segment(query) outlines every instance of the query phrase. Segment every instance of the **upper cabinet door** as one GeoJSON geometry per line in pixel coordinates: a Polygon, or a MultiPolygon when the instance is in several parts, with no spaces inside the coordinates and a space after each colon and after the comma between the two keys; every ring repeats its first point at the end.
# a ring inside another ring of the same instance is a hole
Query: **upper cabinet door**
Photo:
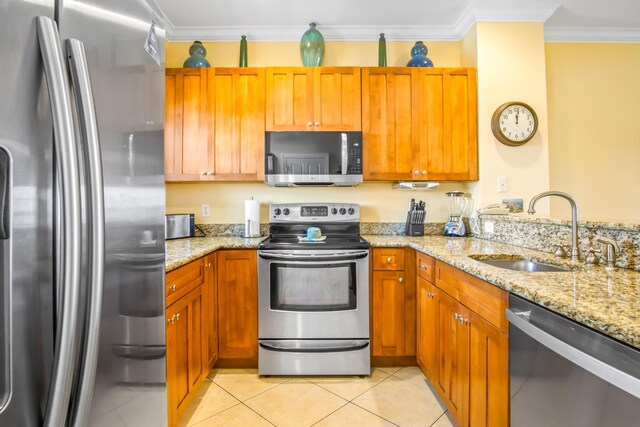
{"type": "Polygon", "coordinates": [[[314,67],[314,130],[333,131],[361,131],[361,84],[359,67],[314,67]]]}
{"type": "Polygon", "coordinates": [[[412,121],[412,112],[414,108],[412,94],[413,80],[411,68],[362,68],[362,124],[364,151],[364,180],[403,180],[412,178],[412,161],[413,155],[414,125],[412,121]]]}
{"type": "Polygon", "coordinates": [[[279,67],[266,69],[266,131],[305,131],[313,129],[313,95],[314,91],[313,84],[313,67],[279,67]]]}
{"type": "Polygon", "coordinates": [[[206,71],[201,69],[167,69],[165,83],[165,180],[170,181],[177,181],[206,179],[207,139],[206,114],[206,92],[207,88],[206,71]]]}
{"type": "Polygon", "coordinates": [[[217,68],[208,70],[207,116],[208,120],[208,147],[207,172],[210,179],[217,180],[259,180],[263,178],[263,163],[265,120],[265,80],[264,69],[252,68],[217,68]]]}
{"type": "Polygon", "coordinates": [[[427,68],[415,68],[414,73],[414,103],[416,107],[413,111],[415,128],[417,135],[417,145],[414,158],[414,170],[419,172],[419,176],[414,176],[414,179],[431,180],[478,180],[476,70],[468,68],[449,69],[427,68]]]}

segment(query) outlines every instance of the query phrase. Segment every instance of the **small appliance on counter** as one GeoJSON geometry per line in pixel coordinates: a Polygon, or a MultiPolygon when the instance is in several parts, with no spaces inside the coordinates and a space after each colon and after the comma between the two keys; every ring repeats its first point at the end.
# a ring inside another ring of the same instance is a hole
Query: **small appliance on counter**
{"type": "Polygon", "coordinates": [[[253,238],[260,237],[260,202],[251,197],[245,201],[245,210],[244,233],[244,238],[253,238]]]}
{"type": "Polygon", "coordinates": [[[410,204],[410,209],[407,216],[405,227],[405,235],[410,236],[424,236],[424,221],[426,217],[426,205],[424,201],[420,201],[416,203],[415,199],[412,198],[410,204]]]}
{"type": "Polygon", "coordinates": [[[466,235],[466,228],[462,219],[462,215],[467,207],[468,200],[465,196],[465,193],[460,191],[454,191],[445,193],[449,198],[449,212],[450,214],[449,221],[445,224],[444,236],[461,237],[466,235]]]}
{"type": "Polygon", "coordinates": [[[166,240],[182,238],[195,236],[195,225],[194,214],[167,214],[165,217],[165,235],[166,240]]]}

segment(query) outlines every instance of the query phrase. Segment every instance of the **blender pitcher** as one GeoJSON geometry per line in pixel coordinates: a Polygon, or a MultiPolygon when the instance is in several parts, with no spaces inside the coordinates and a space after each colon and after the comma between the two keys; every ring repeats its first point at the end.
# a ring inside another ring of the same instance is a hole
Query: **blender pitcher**
{"type": "Polygon", "coordinates": [[[449,198],[449,211],[450,215],[449,220],[446,224],[444,235],[456,237],[466,235],[466,229],[462,219],[462,215],[467,207],[468,200],[465,196],[465,193],[460,191],[453,191],[445,193],[449,198]]]}

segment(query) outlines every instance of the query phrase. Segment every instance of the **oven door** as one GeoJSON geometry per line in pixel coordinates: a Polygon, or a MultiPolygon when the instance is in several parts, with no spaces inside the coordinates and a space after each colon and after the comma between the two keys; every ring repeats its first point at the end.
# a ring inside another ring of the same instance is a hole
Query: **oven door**
{"type": "Polygon", "coordinates": [[[279,250],[277,251],[259,251],[259,339],[369,339],[369,298],[368,285],[369,279],[368,250],[279,250]]]}

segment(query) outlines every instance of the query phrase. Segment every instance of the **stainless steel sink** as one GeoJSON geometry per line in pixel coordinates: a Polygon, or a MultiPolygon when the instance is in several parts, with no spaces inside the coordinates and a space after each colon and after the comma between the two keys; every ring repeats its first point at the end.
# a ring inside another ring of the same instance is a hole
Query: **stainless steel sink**
{"type": "Polygon", "coordinates": [[[525,259],[515,255],[505,255],[501,256],[491,255],[470,255],[469,257],[483,263],[497,267],[511,270],[529,272],[565,272],[572,271],[568,268],[562,267],[525,259]]]}

